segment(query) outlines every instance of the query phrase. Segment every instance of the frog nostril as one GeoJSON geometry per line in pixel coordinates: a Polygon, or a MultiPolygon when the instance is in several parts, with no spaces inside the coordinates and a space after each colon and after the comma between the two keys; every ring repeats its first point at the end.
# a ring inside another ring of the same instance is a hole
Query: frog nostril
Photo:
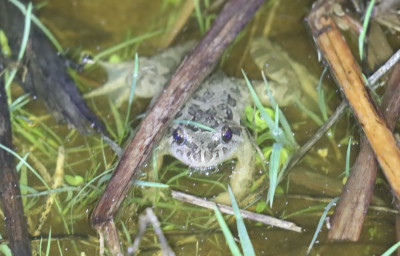
{"type": "Polygon", "coordinates": [[[222,141],[226,143],[230,141],[232,139],[233,133],[230,127],[226,125],[222,127],[221,132],[221,137],[222,141]]]}
{"type": "Polygon", "coordinates": [[[173,133],[173,138],[175,142],[179,145],[182,145],[185,141],[185,137],[183,132],[181,128],[176,128],[173,133]]]}

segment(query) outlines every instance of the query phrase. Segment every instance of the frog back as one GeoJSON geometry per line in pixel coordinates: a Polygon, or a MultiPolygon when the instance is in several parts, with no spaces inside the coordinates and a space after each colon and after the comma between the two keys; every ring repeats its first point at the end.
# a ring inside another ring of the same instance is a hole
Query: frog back
{"type": "Polygon", "coordinates": [[[245,105],[249,103],[249,96],[246,88],[244,82],[240,82],[236,79],[227,77],[223,72],[217,71],[208,79],[204,83],[178,113],[175,118],[181,120],[192,121],[209,127],[204,129],[192,124],[172,124],[165,135],[168,142],[171,155],[193,168],[198,169],[205,169],[212,168],[231,157],[243,141],[243,129],[240,124],[241,115],[244,111],[245,105]]]}

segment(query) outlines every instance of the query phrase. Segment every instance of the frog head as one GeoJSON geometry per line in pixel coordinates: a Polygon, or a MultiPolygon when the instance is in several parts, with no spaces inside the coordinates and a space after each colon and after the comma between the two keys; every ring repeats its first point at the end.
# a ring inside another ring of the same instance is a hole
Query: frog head
{"type": "Polygon", "coordinates": [[[173,125],[169,130],[169,139],[170,153],[176,158],[193,169],[205,170],[216,167],[220,163],[233,157],[241,141],[241,135],[242,131],[240,127],[236,126],[232,126],[226,123],[222,123],[216,127],[213,130],[203,129],[193,125],[173,125]]]}

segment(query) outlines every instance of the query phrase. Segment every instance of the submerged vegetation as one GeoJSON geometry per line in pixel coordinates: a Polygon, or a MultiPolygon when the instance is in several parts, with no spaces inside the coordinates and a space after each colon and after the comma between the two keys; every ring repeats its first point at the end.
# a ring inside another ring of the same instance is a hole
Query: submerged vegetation
{"type": "MultiPolygon", "coordinates": [[[[138,217],[146,207],[152,207],[161,224],[161,228],[176,255],[226,255],[228,249],[235,255],[242,255],[234,237],[239,236],[243,255],[304,254],[309,251],[311,255],[337,255],[338,251],[347,255],[368,255],[380,253],[394,243],[391,216],[396,212],[388,208],[388,191],[382,178],[378,186],[378,194],[375,203],[379,206],[368,219],[361,242],[338,247],[326,241],[320,234],[317,249],[308,249],[317,225],[321,228],[322,222],[318,223],[319,216],[328,214],[328,206],[324,213],[325,205],[332,205],[341,188],[341,173],[349,168],[350,153],[344,158],[338,158],[347,148],[331,148],[353,143],[348,138],[357,130],[348,118],[332,129],[329,136],[308,155],[297,170],[301,174],[294,177],[285,173],[285,168],[293,153],[329,115],[329,110],[338,100],[333,89],[322,83],[322,77],[318,89],[319,106],[301,106],[301,114],[296,107],[279,108],[275,103],[270,109],[260,104],[253,90],[255,106],[247,106],[244,122],[259,149],[256,160],[258,175],[253,182],[252,192],[247,201],[247,210],[294,222],[305,229],[303,233],[279,230],[257,222],[243,221],[233,198],[231,198],[236,217],[221,214],[216,206],[213,211],[177,201],[170,196],[170,189],[179,190],[202,197],[211,197],[226,189],[230,174],[235,162],[229,161],[218,167],[216,171],[197,173],[172,158],[166,159],[160,172],[154,174],[156,183],[150,184],[145,182],[157,164],[154,156],[153,163],[144,168],[139,180],[122,205],[116,220],[120,238],[126,247],[130,246],[139,228],[138,217]],[[320,179],[309,180],[316,173],[320,179]]],[[[83,136],[76,131],[54,121],[40,103],[22,93],[18,86],[12,85],[9,91],[10,107],[14,137],[15,151],[3,148],[16,156],[24,205],[31,233],[37,235],[32,247],[42,255],[93,255],[99,252],[99,240],[88,220],[92,209],[101,195],[119,159],[101,137],[95,135],[83,136]]],[[[160,31],[167,30],[156,23],[148,25],[150,32],[135,37],[128,34],[125,41],[93,54],[93,61],[116,59],[120,61],[135,59],[129,102],[120,109],[106,97],[89,100],[89,104],[102,119],[112,139],[123,148],[133,135],[148,102],[133,97],[139,66],[136,50],[149,41],[150,52],[155,53],[153,44],[159,39],[160,31]]],[[[259,70],[252,70],[252,63],[246,59],[244,47],[265,22],[262,15],[270,11],[271,5],[262,8],[255,21],[241,36],[225,56],[223,68],[233,75],[239,76],[236,64],[241,62],[250,76],[259,76],[259,70]]],[[[205,33],[215,15],[214,9],[209,13],[210,2],[196,0],[194,15],[187,26],[190,30],[177,38],[179,42],[205,33]]],[[[99,69],[92,65],[83,75],[70,71],[81,91],[85,92],[100,84],[99,69]]],[[[155,232],[150,227],[141,242],[139,255],[153,255],[160,250],[155,232]]],[[[293,26],[304,34],[304,29],[288,21],[282,33],[277,25],[272,25],[272,36],[278,41],[292,33],[304,43],[308,39],[287,28],[293,26]]],[[[163,1],[163,16],[171,18],[178,15],[180,1],[163,1]]],[[[288,1],[276,11],[299,19],[306,14],[294,12],[288,1]]],[[[314,74],[322,74],[316,58],[310,61],[308,55],[300,56],[308,62],[314,74]]],[[[152,15],[159,9],[155,8],[142,15],[152,15]]],[[[299,46],[304,48],[315,57],[309,46],[299,46]]],[[[5,247],[0,247],[1,251],[7,255],[5,247]]],[[[309,5],[300,7],[306,11],[309,5]]],[[[31,13],[28,7],[27,20],[31,13]]],[[[250,90],[250,82],[246,77],[250,90]]]]}

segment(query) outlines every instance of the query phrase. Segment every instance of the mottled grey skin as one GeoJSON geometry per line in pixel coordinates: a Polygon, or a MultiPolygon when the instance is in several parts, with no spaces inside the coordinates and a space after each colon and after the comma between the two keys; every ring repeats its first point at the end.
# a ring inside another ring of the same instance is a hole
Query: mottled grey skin
{"type": "MultiPolygon", "coordinates": [[[[174,119],[193,121],[211,127],[216,131],[205,130],[192,125],[180,124],[171,124],[159,145],[158,160],[164,155],[171,155],[188,166],[193,170],[208,170],[230,159],[238,159],[230,179],[230,186],[237,200],[241,200],[249,193],[255,170],[254,163],[254,148],[247,132],[240,122],[244,112],[245,105],[251,105],[251,98],[246,84],[244,80],[226,76],[222,71],[216,71],[207,79],[182,108],[174,119]],[[223,134],[229,128],[232,132],[231,140],[223,140],[223,134]],[[175,136],[177,132],[183,137],[183,141],[177,141],[175,136]]],[[[263,55],[253,48],[253,56],[258,56],[255,60],[260,67],[264,67],[269,59],[273,67],[268,74],[272,74],[273,79],[268,82],[275,100],[282,106],[293,104],[300,95],[300,87],[291,87],[291,82],[285,78],[286,74],[291,78],[296,75],[292,69],[281,68],[285,60],[279,59],[281,51],[276,45],[264,40],[256,40],[256,47],[264,47],[263,51],[269,50],[263,55]],[[279,75],[284,75],[282,85],[278,80],[279,75]],[[264,62],[260,59],[264,56],[264,62]],[[276,63],[279,67],[275,67],[276,63]]],[[[269,105],[269,99],[263,82],[252,82],[260,99],[265,105],[269,105]]],[[[218,195],[214,200],[221,203],[230,204],[229,194],[225,192],[218,195]]]]}
{"type": "MultiPolygon", "coordinates": [[[[208,78],[179,112],[175,118],[181,120],[187,120],[196,122],[207,126],[215,130],[213,131],[205,130],[192,125],[178,124],[172,123],[169,127],[160,144],[159,149],[159,159],[164,155],[169,154],[187,165],[193,170],[198,170],[202,171],[214,168],[219,164],[227,160],[236,158],[237,162],[230,179],[230,185],[234,193],[236,198],[240,199],[244,197],[250,188],[254,170],[253,148],[246,130],[241,124],[241,116],[244,112],[244,107],[250,103],[249,93],[243,80],[236,79],[227,77],[222,71],[216,71],[208,78]],[[232,132],[232,136],[229,140],[224,139],[223,135],[228,129],[232,132]],[[183,141],[177,141],[173,134],[178,131],[183,136],[183,141]]],[[[227,193],[222,193],[215,198],[216,201],[222,203],[230,203],[229,198],[227,193]]]]}
{"type": "Polygon", "coordinates": [[[192,125],[176,124],[171,124],[164,139],[168,142],[169,151],[178,159],[189,166],[196,169],[206,169],[214,167],[234,154],[238,145],[242,143],[243,131],[240,123],[241,115],[244,111],[244,107],[249,103],[249,96],[244,84],[239,82],[235,79],[227,77],[223,72],[217,71],[209,78],[204,82],[200,89],[196,91],[192,97],[179,112],[174,119],[184,120],[188,120],[203,124],[215,130],[215,131],[204,130],[192,125]],[[184,142],[178,145],[174,140],[172,134],[177,128],[181,129],[185,138],[184,142]],[[231,139],[225,142],[221,138],[222,130],[228,127],[231,129],[233,135],[231,139]]]}
{"type": "MultiPolygon", "coordinates": [[[[195,43],[193,42],[189,42],[182,45],[160,52],[160,53],[150,57],[139,57],[139,66],[137,82],[135,90],[135,96],[141,98],[151,98],[159,94],[170,77],[172,73],[180,63],[183,56],[191,50],[195,43]]],[[[128,101],[130,92],[133,71],[135,66],[134,61],[130,61],[118,63],[101,62],[98,63],[106,70],[108,79],[106,83],[99,88],[84,95],[85,98],[89,98],[107,94],[114,102],[117,107],[120,107],[124,102],[128,101]]]]}
{"type": "MultiPolygon", "coordinates": [[[[249,192],[254,172],[254,149],[245,128],[241,124],[241,118],[244,113],[245,106],[251,104],[251,100],[247,86],[243,80],[228,77],[221,71],[216,71],[205,81],[178,113],[174,119],[193,121],[212,128],[213,132],[191,125],[172,123],[161,140],[158,152],[158,164],[162,159],[164,155],[171,155],[194,170],[208,170],[227,160],[236,158],[237,162],[230,179],[230,185],[237,200],[243,199],[249,192]],[[226,138],[227,131],[233,135],[226,138]]],[[[274,98],[280,106],[291,105],[300,95],[301,89],[294,80],[296,76],[295,71],[284,64],[288,57],[279,47],[264,39],[262,40],[255,40],[252,49],[252,55],[258,65],[266,70],[266,74],[270,79],[269,84],[274,98]]],[[[181,46],[174,47],[149,58],[143,57],[139,59],[139,78],[135,93],[139,97],[151,97],[159,93],[186,52],[190,50],[193,43],[188,43],[181,46]]],[[[133,62],[119,64],[125,68],[122,68],[105,63],[101,64],[108,70],[109,80],[103,87],[96,90],[85,96],[90,97],[106,93],[111,95],[119,105],[128,98],[133,64],[133,62]]],[[[264,104],[269,105],[269,99],[265,91],[265,86],[263,82],[253,83],[260,99],[264,104]]],[[[214,200],[221,203],[230,203],[227,192],[218,195],[214,200]]]]}

